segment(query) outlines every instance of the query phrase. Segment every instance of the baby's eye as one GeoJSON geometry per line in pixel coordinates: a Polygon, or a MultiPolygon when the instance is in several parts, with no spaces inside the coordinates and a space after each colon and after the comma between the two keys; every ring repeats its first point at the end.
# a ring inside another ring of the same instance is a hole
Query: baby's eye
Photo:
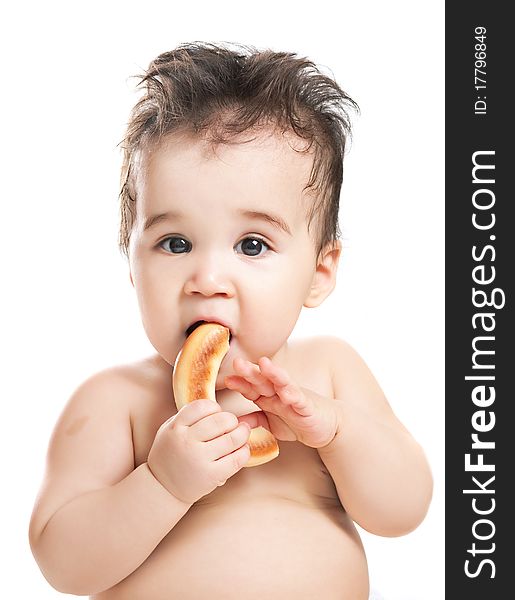
{"type": "Polygon", "coordinates": [[[190,242],[180,237],[168,237],[163,240],[159,243],[159,247],[163,248],[166,252],[177,254],[188,252],[190,251],[192,246],[190,242]]]}
{"type": "Polygon", "coordinates": [[[241,251],[244,255],[253,257],[263,255],[269,247],[267,243],[263,240],[259,238],[253,237],[247,237],[240,241],[235,247],[237,252],[240,251],[239,249],[241,246],[241,251]]]}

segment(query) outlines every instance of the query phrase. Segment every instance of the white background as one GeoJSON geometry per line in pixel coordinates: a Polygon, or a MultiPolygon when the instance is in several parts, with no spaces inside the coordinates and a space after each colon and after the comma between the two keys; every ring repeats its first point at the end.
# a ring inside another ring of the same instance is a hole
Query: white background
{"type": "Polygon", "coordinates": [[[145,356],[153,350],[144,335],[126,264],[117,250],[119,149],[129,110],[136,98],[132,76],[139,73],[160,53],[188,41],[234,41],[299,53],[330,69],[343,88],[360,104],[362,114],[355,122],[355,138],[345,166],[341,218],[345,249],[336,291],[322,307],[302,314],[295,336],[329,332],[347,340],[361,353],[378,379],[397,414],[426,450],[435,478],[434,500],[424,524],[408,536],[392,539],[363,534],[373,587],[387,600],[438,600],[444,597],[443,494],[444,228],[443,1],[416,3],[408,1],[262,2],[91,2],[83,4],[34,0],[1,9],[2,166],[0,258],[1,262],[2,468],[2,598],[47,600],[64,597],[47,585],[31,555],[26,535],[30,514],[43,472],[46,447],[55,421],[70,394],[83,379],[101,368],[145,356]]]}

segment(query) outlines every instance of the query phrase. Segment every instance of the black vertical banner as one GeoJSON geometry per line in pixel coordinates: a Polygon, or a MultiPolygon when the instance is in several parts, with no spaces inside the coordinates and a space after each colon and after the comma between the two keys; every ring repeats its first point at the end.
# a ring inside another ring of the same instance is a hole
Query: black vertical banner
{"type": "Polygon", "coordinates": [[[515,403],[515,331],[513,315],[515,267],[515,188],[514,118],[514,72],[513,29],[507,11],[508,2],[471,2],[446,4],[446,598],[494,600],[515,597],[513,578],[514,492],[509,492],[515,482],[515,424],[512,407],[515,403]]]}

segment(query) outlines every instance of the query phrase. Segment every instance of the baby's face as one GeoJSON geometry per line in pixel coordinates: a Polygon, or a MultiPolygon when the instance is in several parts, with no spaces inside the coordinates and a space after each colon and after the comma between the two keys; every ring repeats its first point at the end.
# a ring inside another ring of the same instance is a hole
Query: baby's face
{"type": "Polygon", "coordinates": [[[217,386],[231,372],[232,358],[239,356],[254,361],[263,356],[273,357],[281,349],[291,333],[310,290],[316,267],[315,243],[307,228],[306,209],[310,201],[302,190],[309,178],[312,156],[295,152],[284,138],[261,135],[250,143],[218,146],[215,154],[208,152],[205,143],[197,138],[172,136],[142,164],[142,176],[138,182],[137,217],[131,236],[130,251],[131,277],[137,293],[143,324],[149,339],[160,355],[172,365],[185,340],[187,329],[198,320],[217,321],[229,327],[232,334],[230,351],[223,363],[217,386]]]}

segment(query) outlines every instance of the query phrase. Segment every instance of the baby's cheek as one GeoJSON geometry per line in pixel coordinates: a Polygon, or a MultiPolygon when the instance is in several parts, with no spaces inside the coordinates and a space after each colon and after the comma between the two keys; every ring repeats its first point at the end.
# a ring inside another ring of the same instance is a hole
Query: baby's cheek
{"type": "Polygon", "coordinates": [[[285,344],[293,330],[299,314],[300,310],[292,310],[292,305],[288,306],[288,298],[279,298],[276,303],[265,311],[261,306],[261,318],[255,318],[251,326],[251,332],[249,338],[254,340],[255,349],[253,353],[255,362],[263,356],[272,356],[285,344]]]}
{"type": "Polygon", "coordinates": [[[154,297],[148,297],[140,303],[140,312],[143,326],[148,340],[161,357],[173,366],[176,357],[185,340],[184,334],[177,326],[177,319],[175,315],[175,311],[171,311],[169,307],[164,303],[154,297]]]}

